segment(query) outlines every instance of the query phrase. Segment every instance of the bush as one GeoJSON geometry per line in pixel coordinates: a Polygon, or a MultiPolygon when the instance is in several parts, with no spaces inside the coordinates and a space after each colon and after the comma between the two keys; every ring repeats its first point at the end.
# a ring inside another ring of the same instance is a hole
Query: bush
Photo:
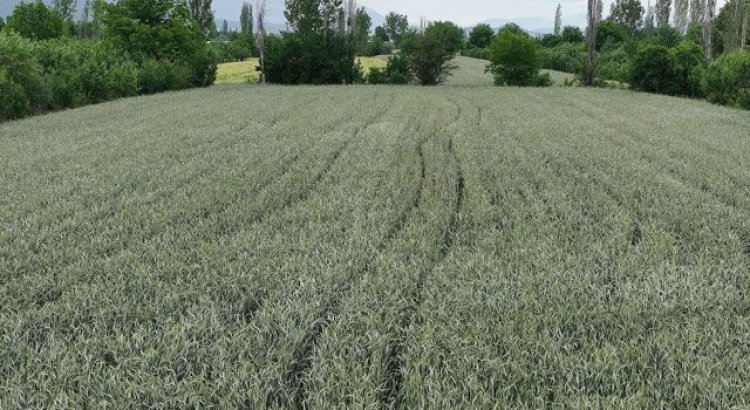
{"type": "Polygon", "coordinates": [[[704,91],[709,101],[716,103],[747,109],[750,109],[750,51],[745,50],[741,50],[731,53],[725,54],[712,63],[708,68],[705,75],[703,86],[704,91]]]}
{"type": "Polygon", "coordinates": [[[568,43],[564,43],[552,48],[543,48],[539,50],[543,68],[570,73],[580,73],[585,65],[586,55],[586,49],[584,44],[580,43],[576,44],[568,43]]]}
{"type": "Polygon", "coordinates": [[[560,35],[550,34],[546,34],[541,38],[540,42],[543,47],[548,48],[552,48],[557,46],[563,43],[563,39],[560,35]]]}
{"type": "Polygon", "coordinates": [[[240,33],[231,33],[228,41],[215,41],[210,43],[210,47],[215,56],[215,61],[219,63],[243,61],[256,55],[255,50],[254,39],[252,35],[240,33]]]}
{"type": "Polygon", "coordinates": [[[124,59],[104,43],[72,40],[53,40],[38,42],[28,41],[13,33],[1,33],[0,38],[0,73],[2,73],[0,84],[2,105],[0,109],[0,120],[18,118],[51,110],[77,107],[82,105],[101,102],[121,97],[136,95],[138,91],[139,72],[135,63],[124,59]]]}
{"type": "Polygon", "coordinates": [[[28,39],[39,40],[58,38],[64,34],[65,26],[63,17],[58,13],[44,4],[39,0],[33,3],[21,3],[17,5],[13,12],[8,18],[7,25],[9,29],[28,39]]]}
{"type": "Polygon", "coordinates": [[[441,39],[446,46],[448,52],[453,54],[457,53],[464,48],[465,38],[465,33],[464,29],[451,22],[434,22],[429,24],[424,33],[427,36],[433,36],[441,39]]]}
{"type": "Polygon", "coordinates": [[[584,35],[580,28],[575,26],[565,26],[562,31],[561,35],[563,42],[570,43],[584,43],[585,39],[584,35]]]}
{"type": "Polygon", "coordinates": [[[443,83],[455,68],[450,62],[454,57],[453,47],[441,34],[436,31],[426,32],[423,34],[414,34],[410,36],[404,36],[402,43],[402,52],[408,60],[411,70],[421,85],[437,85],[443,83]]]}
{"type": "Polygon", "coordinates": [[[273,40],[267,42],[265,60],[265,72],[266,80],[271,83],[288,84],[349,84],[357,82],[361,76],[359,69],[355,64],[354,48],[345,36],[333,34],[314,33],[305,35],[294,33],[284,33],[279,37],[273,37],[273,40]]]}
{"type": "Polygon", "coordinates": [[[674,57],[667,47],[655,45],[645,45],[636,54],[631,62],[630,79],[630,84],[634,89],[642,91],[664,94],[672,94],[676,91],[675,80],[675,62],[674,57]]]}
{"type": "Polygon", "coordinates": [[[368,42],[366,50],[364,55],[371,57],[382,55],[389,55],[393,53],[393,46],[391,43],[383,41],[381,37],[375,36],[368,42]]]}
{"type": "Polygon", "coordinates": [[[675,64],[675,94],[693,97],[699,97],[702,93],[701,85],[704,74],[704,54],[702,48],[693,42],[681,42],[672,52],[675,64]]]}
{"type": "Polygon", "coordinates": [[[630,56],[623,46],[618,48],[601,54],[600,53],[598,61],[597,74],[600,79],[617,81],[623,83],[629,82],[630,68],[630,56]]]}
{"type": "Polygon", "coordinates": [[[47,109],[50,97],[44,74],[35,54],[35,48],[33,43],[13,33],[3,32],[0,36],[0,102],[0,120],[5,120],[24,117],[47,109]]]}
{"type": "Polygon", "coordinates": [[[472,30],[470,34],[468,39],[467,46],[472,49],[486,49],[491,44],[495,37],[495,33],[493,29],[490,25],[486,24],[477,24],[472,30]]]}
{"type": "Polygon", "coordinates": [[[205,41],[203,30],[191,17],[189,9],[180,1],[172,0],[119,0],[116,4],[105,4],[104,29],[104,37],[118,49],[126,53],[137,61],[144,64],[149,60],[156,60],[171,66],[167,71],[178,66],[189,70],[187,78],[187,86],[207,86],[212,84],[216,75],[216,57],[205,41]]]}
{"type": "Polygon", "coordinates": [[[629,37],[627,28],[616,22],[608,20],[606,20],[598,24],[596,36],[596,46],[598,51],[605,51],[615,49],[619,47],[629,37]]]}
{"type": "Polygon", "coordinates": [[[539,75],[542,67],[542,61],[539,52],[539,46],[535,40],[526,34],[519,34],[505,29],[493,42],[490,48],[490,64],[488,69],[494,76],[496,85],[527,86],[545,86],[550,84],[549,75],[539,75]]]}
{"type": "Polygon", "coordinates": [[[178,63],[167,60],[147,60],[140,65],[138,80],[138,89],[141,94],[151,94],[165,91],[185,89],[189,87],[189,83],[190,69],[178,63]]]}

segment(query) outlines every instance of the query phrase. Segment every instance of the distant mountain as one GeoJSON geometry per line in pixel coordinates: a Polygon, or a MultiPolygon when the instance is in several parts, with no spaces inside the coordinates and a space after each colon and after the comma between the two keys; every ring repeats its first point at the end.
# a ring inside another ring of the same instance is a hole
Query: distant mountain
{"type": "MultiPolygon", "coordinates": [[[[517,24],[520,27],[531,34],[536,35],[542,35],[552,33],[554,24],[552,20],[550,19],[539,17],[526,17],[524,18],[506,19],[498,18],[488,19],[481,22],[489,25],[495,29],[499,29],[509,23],[517,24]]],[[[575,26],[583,28],[586,26],[586,14],[574,14],[576,15],[563,16],[563,26],[575,26]]]]}

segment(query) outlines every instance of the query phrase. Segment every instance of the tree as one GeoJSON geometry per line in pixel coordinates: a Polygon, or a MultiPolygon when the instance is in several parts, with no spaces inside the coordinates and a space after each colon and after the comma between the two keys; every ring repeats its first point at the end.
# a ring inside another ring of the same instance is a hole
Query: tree
{"type": "Polygon", "coordinates": [[[380,26],[377,26],[375,30],[375,37],[379,37],[382,41],[386,42],[390,41],[387,31],[384,27],[380,26]]]}
{"type": "Polygon", "coordinates": [[[554,35],[558,36],[561,34],[562,24],[562,8],[560,3],[558,3],[556,10],[554,24],[554,35]]]}
{"type": "Polygon", "coordinates": [[[399,14],[394,12],[391,12],[386,15],[385,29],[387,34],[389,38],[397,47],[400,46],[401,39],[404,34],[409,30],[409,24],[407,16],[399,14]]]}
{"type": "Polygon", "coordinates": [[[597,0],[596,5],[596,22],[599,23],[599,22],[603,21],[603,11],[604,9],[603,0],[597,0]]]}
{"type": "Polygon", "coordinates": [[[634,89],[648,92],[664,94],[673,94],[675,91],[675,63],[674,58],[669,49],[665,47],[656,45],[647,45],[639,50],[634,57],[631,64],[630,84],[634,89]]]}
{"type": "Polygon", "coordinates": [[[253,10],[252,5],[247,2],[243,2],[240,15],[241,33],[246,34],[252,34],[254,22],[253,17],[253,10]]]}
{"type": "Polygon", "coordinates": [[[448,52],[453,54],[463,49],[465,41],[465,32],[462,28],[451,22],[431,22],[425,30],[425,35],[432,35],[441,38],[446,45],[448,52]]]}
{"type": "Polygon", "coordinates": [[[438,85],[444,82],[456,67],[450,63],[456,54],[450,51],[451,47],[447,40],[438,30],[430,31],[426,29],[424,33],[410,33],[408,42],[404,41],[404,46],[402,52],[408,60],[414,74],[421,85],[429,86],[438,85]]]}
{"type": "Polygon", "coordinates": [[[1,16],[0,18],[0,31],[2,31],[3,30],[5,26],[5,22],[3,18],[1,16]]]}
{"type": "Polygon", "coordinates": [[[703,14],[704,14],[706,6],[706,0],[690,0],[690,25],[696,25],[701,23],[703,14]]]}
{"type": "Polygon", "coordinates": [[[580,28],[573,26],[565,26],[562,32],[562,36],[563,42],[570,43],[584,43],[585,39],[584,35],[580,28]]]}
{"type": "Polygon", "coordinates": [[[684,41],[671,50],[673,55],[673,59],[675,64],[675,94],[698,98],[701,94],[701,80],[703,76],[704,68],[704,60],[703,51],[700,46],[692,42],[684,41]]]}
{"type": "Polygon", "coordinates": [[[487,69],[493,74],[495,85],[502,86],[543,86],[549,84],[549,76],[540,76],[539,72],[542,67],[542,61],[539,51],[539,44],[527,34],[514,32],[506,30],[495,39],[490,47],[490,63],[487,69]]]}
{"type": "Polygon", "coordinates": [[[368,45],[369,35],[372,25],[372,19],[365,8],[361,8],[356,11],[354,30],[355,30],[354,39],[357,51],[361,54],[365,53],[368,45]]]}
{"type": "Polygon", "coordinates": [[[596,9],[596,0],[588,0],[587,19],[587,63],[584,78],[584,85],[589,86],[595,85],[596,71],[596,36],[597,32],[596,9]]]}
{"type": "Polygon", "coordinates": [[[352,83],[361,78],[360,68],[355,65],[356,50],[354,38],[355,34],[357,7],[353,0],[349,0],[345,5],[342,0],[287,0],[286,16],[293,31],[284,33],[278,38],[268,42],[263,60],[265,80],[272,83],[293,84],[337,84],[352,83]]]}
{"type": "Polygon", "coordinates": [[[468,43],[468,48],[487,48],[491,43],[495,37],[495,33],[491,26],[487,24],[477,24],[472,30],[469,36],[468,43]]]}
{"type": "Polygon", "coordinates": [[[650,32],[654,30],[656,26],[655,21],[655,12],[653,7],[651,4],[651,0],[649,0],[648,5],[646,9],[645,15],[643,23],[643,28],[645,32],[650,32]]]}
{"type": "Polygon", "coordinates": [[[54,10],[58,12],[63,18],[67,22],[72,23],[73,21],[76,8],[76,0],[53,0],[53,6],[54,10]]]}
{"type": "Polygon", "coordinates": [[[80,38],[92,39],[101,37],[102,27],[102,20],[105,4],[105,0],[86,0],[82,12],[82,18],[77,27],[77,32],[80,38]]]}
{"type": "Polygon", "coordinates": [[[105,13],[103,19],[104,39],[117,49],[127,53],[137,61],[149,63],[151,67],[157,67],[152,62],[161,62],[177,68],[179,73],[186,73],[187,77],[182,81],[191,86],[206,86],[212,84],[215,78],[217,68],[212,54],[206,42],[203,29],[192,19],[190,11],[181,0],[119,0],[115,4],[104,4],[105,13]]]}
{"type": "Polygon", "coordinates": [[[266,81],[266,68],[265,64],[266,58],[266,38],[267,40],[265,25],[266,0],[256,0],[256,8],[258,16],[258,32],[256,38],[256,44],[259,54],[259,65],[258,70],[260,71],[259,82],[264,84],[266,81]]]}
{"type": "Polygon", "coordinates": [[[705,9],[702,19],[703,34],[704,54],[707,62],[713,60],[713,40],[714,22],[716,14],[716,0],[706,0],[705,9]]]}
{"type": "Polygon", "coordinates": [[[226,38],[228,36],[229,30],[228,24],[227,20],[224,19],[222,23],[222,27],[220,33],[222,36],[222,37],[226,38]]]}
{"type": "Polygon", "coordinates": [[[690,7],[689,0],[675,0],[674,27],[683,35],[687,30],[689,22],[689,9],[690,7]]]}
{"type": "Polygon", "coordinates": [[[56,11],[48,7],[39,0],[34,3],[21,3],[17,5],[13,12],[7,19],[7,28],[28,39],[35,40],[43,40],[57,38],[61,37],[64,33],[65,22],[63,17],[56,11]]]}
{"type": "Polygon", "coordinates": [[[620,46],[621,44],[625,42],[629,35],[626,28],[619,24],[613,21],[604,21],[598,24],[597,29],[596,43],[598,51],[606,47],[606,49],[613,49],[620,46]]]}
{"type": "Polygon", "coordinates": [[[188,5],[192,18],[197,22],[204,32],[204,36],[208,37],[214,30],[215,26],[215,20],[213,12],[211,8],[213,0],[188,0],[188,5]]]}
{"type": "Polygon", "coordinates": [[[655,15],[657,28],[668,27],[671,14],[671,6],[672,0],[656,0],[655,15]]]}
{"type": "Polygon", "coordinates": [[[612,5],[612,10],[609,19],[622,25],[628,29],[631,34],[633,34],[641,27],[644,11],[643,7],[640,0],[616,0],[612,5]]]}

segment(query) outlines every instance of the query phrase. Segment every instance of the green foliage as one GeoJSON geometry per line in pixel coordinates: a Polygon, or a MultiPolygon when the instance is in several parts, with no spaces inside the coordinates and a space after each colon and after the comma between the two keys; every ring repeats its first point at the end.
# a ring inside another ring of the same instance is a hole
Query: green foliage
{"type": "Polygon", "coordinates": [[[539,51],[539,46],[535,40],[526,34],[522,34],[509,30],[504,30],[493,42],[490,48],[490,64],[487,69],[493,74],[496,85],[522,86],[545,86],[550,85],[551,81],[547,75],[539,75],[542,67],[542,61],[539,51]]]}
{"type": "Polygon", "coordinates": [[[586,49],[585,44],[579,43],[564,43],[552,48],[543,48],[539,50],[540,56],[542,62],[543,68],[570,73],[581,73],[584,67],[586,58],[586,49]]]}
{"type": "Polygon", "coordinates": [[[455,50],[454,45],[450,44],[450,40],[438,30],[427,31],[423,34],[410,34],[409,41],[403,42],[401,51],[408,60],[412,71],[421,85],[430,86],[438,85],[445,82],[455,68],[451,61],[455,56],[455,50]]]}
{"type": "Polygon", "coordinates": [[[541,45],[546,48],[552,48],[558,46],[564,42],[562,36],[553,34],[545,34],[540,40],[541,45]]]}
{"type": "Polygon", "coordinates": [[[563,42],[570,43],[583,43],[585,39],[584,35],[580,28],[575,26],[565,26],[562,31],[561,36],[563,42]]]}
{"type": "Polygon", "coordinates": [[[469,48],[479,49],[483,49],[487,48],[491,44],[494,39],[495,35],[495,31],[490,25],[486,24],[477,24],[472,30],[469,35],[467,46],[469,48]]]}
{"type": "Polygon", "coordinates": [[[145,94],[151,94],[165,91],[185,89],[190,87],[188,80],[190,77],[190,68],[180,63],[169,60],[159,60],[149,59],[141,63],[138,81],[139,88],[139,92],[145,94]]]}
{"type": "Polygon", "coordinates": [[[443,43],[447,45],[448,52],[453,54],[457,53],[464,48],[465,40],[465,33],[464,29],[451,22],[445,21],[447,22],[431,22],[425,30],[425,36],[434,36],[441,39],[443,43]]]}
{"type": "Polygon", "coordinates": [[[285,33],[271,41],[267,42],[265,67],[266,71],[266,81],[271,83],[290,84],[350,84],[356,82],[360,74],[356,66],[353,46],[347,37],[334,34],[315,33],[304,35],[297,32],[285,33]]]}
{"type": "Polygon", "coordinates": [[[370,84],[384,84],[403,85],[411,83],[414,77],[412,73],[409,60],[403,54],[399,54],[389,57],[387,65],[385,68],[375,67],[371,67],[366,81],[370,84]]]}
{"type": "Polygon", "coordinates": [[[673,55],[667,47],[656,45],[644,45],[636,54],[631,63],[630,84],[634,89],[642,91],[664,94],[673,94],[675,91],[675,60],[673,55]]]}
{"type": "Polygon", "coordinates": [[[630,79],[630,63],[631,57],[624,45],[615,49],[604,52],[600,54],[598,59],[597,74],[600,79],[605,80],[613,80],[622,83],[627,83],[630,79]]]}
{"type": "Polygon", "coordinates": [[[515,23],[508,23],[502,27],[498,30],[498,36],[506,32],[510,32],[516,34],[524,34],[524,35],[528,34],[528,33],[515,23]]]}
{"type": "Polygon", "coordinates": [[[17,5],[12,14],[8,17],[7,28],[26,38],[33,40],[43,40],[57,38],[63,36],[65,28],[65,23],[63,18],[59,13],[45,5],[41,0],[38,0],[32,3],[21,3],[17,5]]]}
{"type": "Polygon", "coordinates": [[[4,20],[0,15],[0,31],[1,31],[5,28],[5,24],[6,25],[4,20]]]}
{"type": "Polygon", "coordinates": [[[247,1],[243,1],[240,14],[240,33],[245,34],[253,35],[254,31],[253,29],[254,25],[254,21],[253,8],[251,4],[247,1]]]}
{"type": "Polygon", "coordinates": [[[155,60],[160,62],[171,61],[170,66],[187,67],[189,74],[186,83],[190,86],[208,86],[215,80],[216,72],[215,57],[206,43],[203,28],[191,18],[190,10],[177,0],[120,0],[116,3],[106,5],[106,13],[104,17],[104,37],[117,48],[139,61],[155,60]]]}
{"type": "Polygon", "coordinates": [[[389,37],[387,32],[385,28],[381,26],[377,26],[375,30],[375,37],[380,39],[384,42],[390,42],[389,37]]]}
{"type": "Polygon", "coordinates": [[[383,41],[379,36],[373,36],[367,44],[367,48],[365,51],[364,55],[371,57],[375,56],[384,55],[390,55],[393,51],[393,46],[389,43],[383,41]]]}
{"type": "Polygon", "coordinates": [[[671,48],[676,47],[682,40],[682,34],[673,27],[661,27],[663,28],[658,28],[649,33],[645,34],[641,41],[645,43],[671,48]]]}
{"type": "Polygon", "coordinates": [[[242,61],[246,59],[258,55],[255,51],[255,42],[252,34],[236,33],[230,33],[227,41],[214,41],[209,44],[215,56],[215,62],[220,63],[242,61]]]}
{"type": "Polygon", "coordinates": [[[355,17],[355,27],[356,31],[354,34],[354,40],[357,54],[361,55],[369,53],[369,35],[372,25],[372,20],[364,7],[357,10],[355,17]]]}
{"type": "Polygon", "coordinates": [[[703,88],[708,100],[712,102],[746,109],[750,109],[750,51],[744,50],[741,50],[723,55],[710,64],[706,72],[703,88]]]}
{"type": "Polygon", "coordinates": [[[47,109],[50,96],[48,85],[44,77],[42,67],[35,55],[35,47],[32,42],[13,33],[3,32],[0,36],[0,102],[0,121],[27,116],[47,109]]]}
{"type": "Polygon", "coordinates": [[[386,20],[384,26],[386,34],[390,40],[397,48],[401,46],[401,38],[410,30],[407,16],[392,12],[391,12],[386,15],[386,20]]]}
{"type": "Polygon", "coordinates": [[[11,33],[1,33],[0,38],[0,71],[2,75],[2,109],[0,109],[0,120],[6,120],[54,110],[77,107],[88,104],[103,102],[117,98],[136,95],[139,91],[140,72],[136,64],[122,58],[107,45],[99,42],[85,42],[70,40],[51,40],[39,42],[31,42],[11,33]]]}
{"type": "Polygon", "coordinates": [[[212,6],[213,0],[187,0],[187,4],[193,21],[198,24],[205,38],[209,38],[211,34],[215,31],[216,24],[212,6]]]}
{"type": "Polygon", "coordinates": [[[606,20],[599,23],[597,27],[596,40],[596,46],[598,51],[607,50],[611,50],[617,48],[629,38],[630,33],[628,33],[628,29],[620,24],[610,20],[606,20]]]}
{"type": "Polygon", "coordinates": [[[704,65],[705,57],[702,48],[696,44],[691,42],[682,42],[672,50],[675,64],[675,94],[693,97],[700,97],[702,92],[701,85],[705,70],[704,65]]]}
{"type": "Polygon", "coordinates": [[[640,0],[615,0],[612,6],[612,11],[608,19],[619,24],[627,29],[631,34],[635,34],[641,27],[643,23],[644,8],[640,0]]]}

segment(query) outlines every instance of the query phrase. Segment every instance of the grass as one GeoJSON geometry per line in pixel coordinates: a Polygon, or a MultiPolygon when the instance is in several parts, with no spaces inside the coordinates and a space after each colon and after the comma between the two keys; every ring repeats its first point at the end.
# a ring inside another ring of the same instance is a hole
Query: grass
{"type": "MultiPolygon", "coordinates": [[[[230,85],[122,100],[0,125],[0,353],[0,408],[156,407],[177,408],[744,408],[750,396],[750,355],[745,341],[750,333],[750,175],[747,171],[749,118],[746,113],[701,102],[618,90],[571,88],[523,89],[458,85],[440,87],[271,87],[230,85]]],[[[483,78],[464,67],[452,81],[483,78]]]]}
{"type": "Polygon", "coordinates": [[[258,58],[252,58],[244,61],[219,64],[217,72],[216,84],[238,84],[256,82],[259,77],[256,69],[258,65],[258,58]]]}

